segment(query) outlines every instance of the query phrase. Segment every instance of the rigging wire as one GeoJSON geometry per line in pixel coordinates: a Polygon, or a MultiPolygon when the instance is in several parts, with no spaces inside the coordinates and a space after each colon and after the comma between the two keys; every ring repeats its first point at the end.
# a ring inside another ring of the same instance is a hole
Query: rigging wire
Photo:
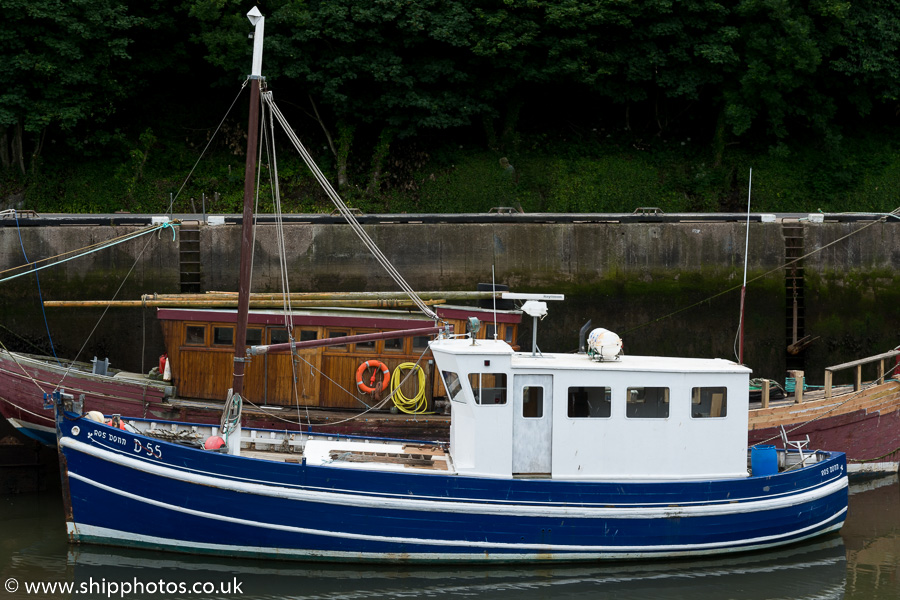
{"type": "MultiPolygon", "coordinates": [[[[266,155],[270,162],[269,177],[270,191],[272,198],[275,217],[276,237],[278,248],[280,279],[282,290],[282,309],[284,317],[284,325],[288,335],[288,341],[293,343],[295,339],[293,335],[293,312],[290,294],[290,288],[283,222],[283,212],[281,203],[275,142],[275,123],[270,106],[266,115],[267,105],[264,101],[261,105],[261,127],[263,134],[263,144],[266,148],[266,155]]],[[[292,386],[294,403],[297,409],[297,423],[303,425],[302,419],[298,380],[297,364],[291,352],[291,374],[294,385],[292,386]]],[[[311,424],[308,405],[302,405],[305,409],[307,426],[311,424]]]]}
{"type": "Polygon", "coordinates": [[[354,232],[396,283],[426,316],[438,322],[439,316],[426,305],[382,252],[360,224],[316,164],[314,160],[292,129],[272,98],[271,92],[264,92],[263,101],[269,104],[274,115],[320,185],[354,232]]]}
{"type": "MultiPolygon", "coordinates": [[[[866,225],[812,251],[772,269],[762,274],[747,280],[747,283],[751,283],[784,269],[806,258],[824,250],[861,232],[871,226],[883,222],[888,216],[900,219],[896,213],[900,211],[900,207],[892,213],[879,213],[883,218],[871,222],[866,225]]],[[[719,297],[730,293],[736,290],[741,289],[742,285],[737,285],[699,301],[627,330],[622,334],[623,336],[681,313],[711,301],[719,297]]]]}
{"type": "Polygon", "coordinates": [[[151,237],[143,246],[131,267],[122,280],[109,302],[106,306],[92,329],[86,338],[60,380],[56,385],[53,391],[59,390],[82,353],[86,347],[89,341],[96,331],[112,305],[112,303],[118,296],[132,272],[133,272],[141,258],[153,240],[151,237]]]}
{"type": "MultiPolygon", "coordinates": [[[[125,235],[79,249],[2,271],[0,274],[31,266],[29,270],[1,279],[0,283],[34,272],[37,277],[37,271],[56,265],[138,238],[154,231],[160,232],[166,228],[172,228],[174,241],[175,237],[174,225],[178,222],[168,222],[151,226],[137,232],[125,235]],[[50,263],[48,261],[77,252],[80,254],[50,263]],[[48,263],[40,267],[35,266],[41,263],[48,263]]],[[[184,188],[224,122],[251,78],[247,78],[242,84],[240,89],[196,162],[168,206],[166,214],[171,214],[175,200],[184,188]]],[[[56,385],[55,391],[60,388],[78,359],[110,308],[108,303],[96,323],[60,380],[56,385]]],[[[114,301],[152,241],[152,237],[138,253],[133,264],[122,280],[109,303],[114,301]]],[[[19,364],[24,373],[24,368],[19,364]]]]}
{"type": "Polygon", "coordinates": [[[120,236],[81,248],[10,268],[0,272],[0,274],[31,267],[29,270],[0,279],[0,284],[13,279],[76,259],[140,237],[153,232],[169,228],[173,228],[173,241],[175,236],[174,227],[178,222],[167,222],[147,227],[141,230],[120,236]],[[64,256],[69,257],[55,262],[47,262],[64,256]],[[73,256],[67,256],[76,253],[80,253],[73,256]],[[46,263],[38,267],[42,263],[46,263]]]}
{"type": "Polygon", "coordinates": [[[218,132],[227,118],[250,79],[248,76],[242,84],[239,90],[231,104],[202,151],[200,155],[176,193],[171,199],[165,214],[170,215],[173,213],[173,207],[175,202],[187,184],[189,180],[215,138],[218,132]]]}

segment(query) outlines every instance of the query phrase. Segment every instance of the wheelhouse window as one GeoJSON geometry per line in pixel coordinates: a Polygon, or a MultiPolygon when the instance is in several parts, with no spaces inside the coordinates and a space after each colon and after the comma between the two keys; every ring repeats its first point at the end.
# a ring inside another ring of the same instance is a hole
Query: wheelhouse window
{"type": "Polygon", "coordinates": [[[187,325],[185,329],[185,339],[184,344],[190,346],[204,346],[206,343],[206,326],[187,325]]]}
{"type": "Polygon", "coordinates": [[[443,371],[441,373],[444,383],[444,385],[451,400],[459,402],[465,402],[464,397],[460,393],[462,388],[459,377],[455,372],[443,371]]]}
{"type": "Polygon", "coordinates": [[[573,418],[609,418],[611,414],[611,388],[603,386],[581,386],[568,388],[567,416],[573,418]]]}
{"type": "Polygon", "coordinates": [[[507,400],[506,373],[470,373],[469,380],[474,396],[476,404],[491,405],[501,405],[506,404],[507,400]]]}
{"type": "Polygon", "coordinates": [[[661,387],[629,387],[627,391],[626,412],[626,418],[668,418],[669,414],[669,388],[661,387]]]}
{"type": "Polygon", "coordinates": [[[234,328],[232,327],[217,326],[213,328],[213,345],[222,346],[233,346],[234,342],[234,328]]]}
{"type": "Polygon", "coordinates": [[[544,405],[544,388],[541,386],[527,386],[523,388],[523,407],[522,416],[525,418],[542,418],[544,405]]]}
{"type": "Polygon", "coordinates": [[[507,343],[512,344],[514,340],[513,339],[513,333],[514,329],[512,325],[506,325],[504,330],[505,334],[504,338],[507,343]]]}
{"type": "Polygon", "coordinates": [[[308,329],[304,329],[300,331],[300,341],[312,341],[318,339],[318,331],[314,329],[310,330],[308,329]]]}
{"type": "MultiPolygon", "coordinates": [[[[349,335],[349,331],[343,330],[328,330],[327,334],[327,338],[344,337],[349,335]]],[[[330,350],[347,350],[348,346],[345,344],[340,344],[338,345],[330,346],[330,350]]]]}
{"type": "MultiPolygon", "coordinates": [[[[369,341],[359,342],[355,343],[354,348],[356,352],[373,353],[376,351],[376,340],[371,340],[369,341]]],[[[359,335],[371,333],[376,333],[372,330],[361,330],[359,331],[354,331],[354,335],[359,335]]]]}
{"type": "Polygon", "coordinates": [[[397,338],[393,339],[384,339],[384,352],[390,352],[399,353],[403,351],[404,344],[405,340],[402,338],[397,338]]]}
{"type": "Polygon", "coordinates": [[[256,328],[248,328],[246,332],[246,346],[254,346],[262,344],[262,329],[256,328]]]}
{"type": "Polygon", "coordinates": [[[691,412],[692,418],[724,418],[727,414],[727,387],[696,387],[692,388],[692,393],[691,412]]]}
{"type": "Polygon", "coordinates": [[[270,336],[269,343],[272,344],[278,344],[287,343],[290,341],[289,336],[289,332],[285,329],[271,329],[269,336],[270,336]]]}
{"type": "Polygon", "coordinates": [[[429,340],[429,336],[417,336],[413,338],[413,352],[423,352],[428,346],[429,340]]]}

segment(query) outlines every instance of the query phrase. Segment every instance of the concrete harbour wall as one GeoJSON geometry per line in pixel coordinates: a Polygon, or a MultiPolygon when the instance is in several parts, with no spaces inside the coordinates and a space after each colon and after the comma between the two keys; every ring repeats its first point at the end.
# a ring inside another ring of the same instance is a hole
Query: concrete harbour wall
{"type": "MultiPolygon", "coordinates": [[[[415,290],[468,290],[490,279],[493,265],[497,281],[517,290],[567,293],[567,301],[550,306],[550,316],[540,325],[538,343],[543,350],[571,351],[577,344],[577,330],[586,319],[623,335],[628,353],[733,357],[744,259],[745,224],[741,222],[593,223],[473,223],[371,224],[364,228],[415,290]]],[[[805,259],[806,331],[822,337],[807,351],[811,377],[825,366],[881,352],[900,343],[900,224],[896,222],[808,223],[803,226],[806,252],[825,248],[805,259]]],[[[137,299],[144,294],[180,292],[179,241],[167,229],[39,272],[40,290],[44,300],[137,299]]],[[[292,291],[391,291],[397,288],[347,225],[285,224],[288,272],[292,291]]],[[[746,361],[760,376],[783,377],[786,320],[784,273],[785,241],[781,223],[750,223],[749,273],[752,280],[748,286],[746,361]]],[[[151,310],[111,308],[82,351],[82,358],[110,356],[114,366],[135,370],[152,365],[163,344],[151,310]]],[[[23,264],[23,246],[31,261],[52,257],[139,230],[136,226],[82,226],[14,227],[0,227],[0,270],[23,264]]],[[[7,346],[26,351],[49,351],[35,276],[29,275],[0,284],[0,337],[7,346]]],[[[237,287],[240,226],[200,226],[200,256],[203,291],[234,291],[237,287]]],[[[47,320],[59,355],[74,356],[96,325],[102,309],[48,309],[47,320]]],[[[253,291],[280,291],[278,247],[274,224],[256,229],[253,291]]]]}

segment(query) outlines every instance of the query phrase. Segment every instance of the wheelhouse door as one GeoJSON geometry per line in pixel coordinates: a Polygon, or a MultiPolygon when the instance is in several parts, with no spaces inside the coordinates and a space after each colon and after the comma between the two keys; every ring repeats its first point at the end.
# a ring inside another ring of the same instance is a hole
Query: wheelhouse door
{"type": "Polygon", "coordinates": [[[513,474],[547,474],[551,473],[552,443],[552,387],[553,379],[551,375],[515,375],[514,380],[514,406],[512,468],[513,474]]]}

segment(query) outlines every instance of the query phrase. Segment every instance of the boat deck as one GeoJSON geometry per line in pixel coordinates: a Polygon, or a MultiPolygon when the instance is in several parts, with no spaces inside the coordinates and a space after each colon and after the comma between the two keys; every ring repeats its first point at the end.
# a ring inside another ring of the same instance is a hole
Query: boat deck
{"type": "Polygon", "coordinates": [[[262,460],[292,463],[304,463],[312,465],[399,472],[412,470],[421,471],[438,471],[446,473],[453,471],[449,455],[440,446],[425,444],[393,443],[371,443],[359,441],[308,440],[302,450],[288,452],[272,450],[241,450],[241,456],[262,460]]]}
{"type": "Polygon", "coordinates": [[[830,415],[835,416],[861,410],[868,413],[877,412],[885,414],[893,412],[900,408],[900,385],[895,380],[864,389],[857,392],[850,386],[835,387],[830,398],[825,398],[824,390],[813,390],[804,392],[802,402],[797,403],[794,396],[772,401],[763,409],[760,402],[750,402],[750,430],[802,423],[830,415]]]}

